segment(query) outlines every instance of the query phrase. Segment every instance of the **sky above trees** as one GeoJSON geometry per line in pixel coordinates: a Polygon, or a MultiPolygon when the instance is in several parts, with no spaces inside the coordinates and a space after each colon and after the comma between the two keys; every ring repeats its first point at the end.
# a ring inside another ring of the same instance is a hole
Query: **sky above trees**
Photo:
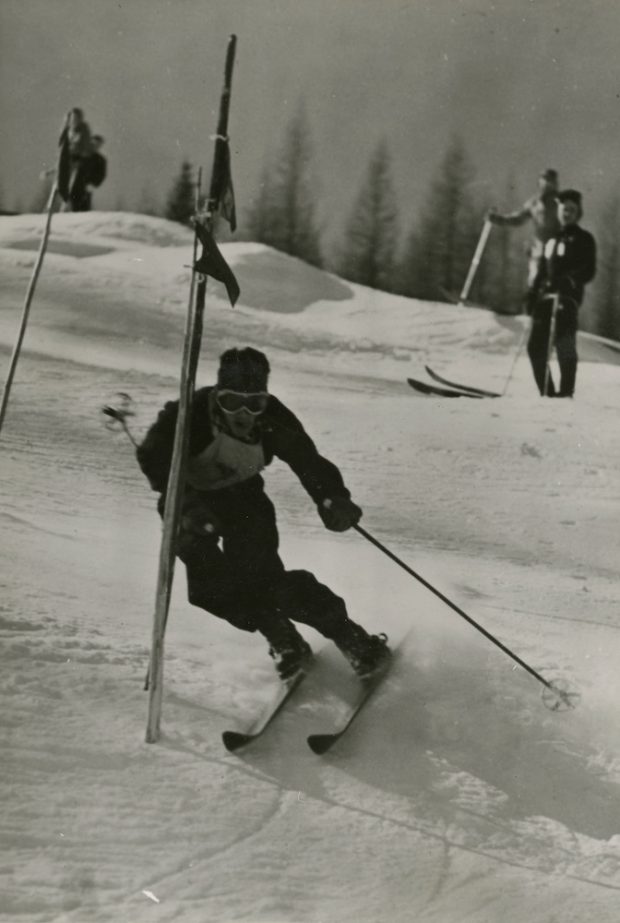
{"type": "Polygon", "coordinates": [[[513,178],[514,200],[497,202],[502,207],[515,204],[530,191],[540,167],[557,166],[565,183],[584,190],[586,211],[599,206],[618,179],[616,159],[620,85],[613,67],[620,24],[620,6],[610,0],[328,0],[100,0],[96,4],[79,0],[4,0],[0,5],[0,109],[4,138],[0,155],[0,183],[5,206],[26,205],[35,194],[40,170],[54,161],[56,140],[63,114],[73,105],[83,106],[92,128],[105,136],[110,175],[96,198],[102,208],[133,207],[144,195],[164,199],[184,157],[196,165],[209,163],[227,38],[234,31],[239,40],[230,124],[235,182],[241,208],[255,196],[263,164],[276,147],[303,99],[311,129],[323,219],[344,226],[373,152],[384,138],[392,153],[397,193],[402,208],[420,209],[437,163],[455,130],[462,136],[477,169],[476,184],[506,191],[506,176],[513,178]]]}

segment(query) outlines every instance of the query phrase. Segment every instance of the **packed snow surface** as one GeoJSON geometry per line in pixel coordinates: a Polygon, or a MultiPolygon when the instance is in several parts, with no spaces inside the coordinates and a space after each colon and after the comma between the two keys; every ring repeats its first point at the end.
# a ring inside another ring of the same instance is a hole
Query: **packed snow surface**
{"type": "MultiPolygon", "coordinates": [[[[501,318],[490,311],[419,302],[364,289],[257,244],[231,243],[222,247],[242,286],[241,302],[232,311],[220,284],[209,282],[199,384],[212,382],[219,352],[235,344],[267,350],[272,366],[271,388],[301,419],[323,453],[340,466],[369,532],[546,679],[566,679],[582,696],[575,711],[552,712],[543,706],[540,682],[360,535],[327,533],[293,473],[278,461],[266,471],[267,488],[278,508],[284,559],[289,567],[307,567],[346,599],[352,618],[402,644],[395,670],[346,738],[323,758],[310,752],[304,738],[336,727],[355,688],[345,660],[311,630],[301,629],[319,653],[319,666],[269,732],[254,746],[230,755],[222,746],[221,731],[245,727],[273,691],[274,673],[262,637],[240,632],[186,603],[183,568],[177,568],[167,637],[161,742],[144,743],[148,697],[142,689],[149,655],[160,531],[155,502],[124,434],[106,429],[100,407],[122,391],[135,399],[134,435],[139,439],[166,400],[176,398],[193,248],[189,231],[158,219],[118,213],[56,215],[0,440],[2,549],[0,721],[1,800],[0,918],[8,923],[312,923],[605,923],[620,920],[620,643],[618,529],[620,506],[620,352],[596,338],[582,338],[576,400],[546,401],[536,395],[521,342],[524,318],[501,318]],[[406,385],[407,376],[423,377],[426,363],[454,379],[507,392],[497,400],[446,400],[419,396],[406,385]]],[[[38,215],[0,218],[0,351],[4,378],[45,220],[38,215]]]]}

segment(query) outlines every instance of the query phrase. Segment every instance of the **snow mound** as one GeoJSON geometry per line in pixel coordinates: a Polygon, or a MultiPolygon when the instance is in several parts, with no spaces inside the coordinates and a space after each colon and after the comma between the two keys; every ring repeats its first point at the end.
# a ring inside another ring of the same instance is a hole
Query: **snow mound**
{"type": "MultiPolygon", "coordinates": [[[[174,222],[151,216],[120,212],[88,212],[84,213],[59,213],[54,215],[52,221],[52,236],[71,237],[82,239],[85,235],[89,238],[104,238],[121,241],[130,241],[150,246],[165,247],[191,245],[193,238],[192,230],[174,222]]],[[[42,236],[46,217],[37,213],[13,216],[4,216],[0,224],[0,246],[11,246],[11,241],[32,235],[36,237],[42,236]]]]}

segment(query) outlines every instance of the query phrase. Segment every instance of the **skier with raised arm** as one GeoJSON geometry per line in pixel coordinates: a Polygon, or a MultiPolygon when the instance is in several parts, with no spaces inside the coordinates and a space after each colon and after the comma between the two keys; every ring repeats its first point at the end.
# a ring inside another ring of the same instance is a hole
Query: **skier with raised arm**
{"type": "Polygon", "coordinates": [[[492,224],[510,227],[519,227],[531,222],[533,229],[533,236],[528,248],[528,268],[526,301],[529,314],[532,308],[534,297],[533,289],[546,241],[559,230],[558,209],[558,200],[559,178],[556,169],[546,169],[538,177],[538,192],[529,198],[518,210],[501,214],[494,208],[487,213],[487,218],[492,224]]]}
{"type": "MultiPolygon", "coordinates": [[[[288,464],[311,497],[326,528],[342,533],[358,523],[363,513],[353,501],[337,467],[321,455],[295,415],[268,390],[269,361],[262,352],[249,348],[228,350],[221,355],[216,385],[201,388],[195,392],[189,429],[189,457],[186,471],[183,506],[176,551],[186,568],[189,602],[243,630],[260,633],[266,638],[280,678],[288,681],[312,661],[312,650],[293,623],[304,623],[334,642],[361,678],[369,677],[388,661],[390,654],[385,634],[371,635],[349,618],[344,601],[306,570],[286,570],[278,553],[279,538],[274,506],[265,492],[261,472],[276,456],[288,464]]],[[[152,488],[160,494],[158,509],[163,512],[178,409],[177,401],[167,403],[137,450],[138,461],[152,488]]]]}

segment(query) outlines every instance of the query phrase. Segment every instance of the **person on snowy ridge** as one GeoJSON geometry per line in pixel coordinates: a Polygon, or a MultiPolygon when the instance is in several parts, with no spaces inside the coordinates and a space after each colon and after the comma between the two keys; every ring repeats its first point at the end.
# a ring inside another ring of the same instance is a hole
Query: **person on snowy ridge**
{"type": "MultiPolygon", "coordinates": [[[[353,502],[336,465],[322,457],[294,414],[268,391],[269,360],[262,352],[249,348],[228,350],[221,355],[216,384],[196,390],[189,427],[189,451],[182,514],[176,552],[186,566],[189,602],[243,630],[264,635],[281,680],[289,679],[309,662],[313,652],[292,621],[307,624],[335,643],[360,677],[373,673],[390,655],[386,635],[371,635],[349,618],[344,601],[306,570],[286,570],[278,554],[279,537],[274,506],[265,492],[261,472],[276,456],[289,465],[315,504],[325,527],[342,533],[358,523],[363,511],[353,502]]],[[[179,402],[168,402],[136,451],[139,464],[154,490],[160,493],[158,508],[162,515],[179,402]]]]}
{"type": "Polygon", "coordinates": [[[92,188],[99,188],[107,176],[107,159],[101,152],[101,148],[104,142],[104,138],[98,134],[94,134],[91,139],[92,143],[92,153],[87,157],[83,166],[83,185],[84,193],[82,199],[73,210],[78,211],[90,211],[92,206],[92,188]]]}
{"type": "Polygon", "coordinates": [[[530,220],[533,224],[534,236],[528,248],[528,268],[526,301],[529,309],[534,298],[533,288],[546,241],[559,230],[558,209],[558,198],[559,178],[556,169],[546,169],[540,175],[538,181],[538,193],[530,198],[515,212],[501,214],[492,208],[486,215],[491,223],[502,226],[520,227],[530,220]]]}
{"type": "Polygon", "coordinates": [[[553,296],[559,296],[556,318],[555,343],[560,370],[560,387],[557,393],[550,375],[547,385],[547,396],[572,397],[574,393],[578,360],[576,345],[579,307],[583,301],[585,285],[593,279],[596,271],[596,246],[594,236],[578,225],[583,213],[581,193],[570,188],[558,194],[560,230],[547,241],[534,287],[536,298],[532,316],[532,327],[528,344],[528,352],[540,394],[544,394],[553,301],[553,296]]]}
{"type": "Polygon", "coordinates": [[[83,211],[85,198],[87,194],[86,183],[86,165],[93,152],[93,147],[90,127],[84,118],[83,110],[76,107],[67,113],[66,126],[71,168],[71,174],[69,190],[69,199],[64,210],[75,211],[83,211]]]}

